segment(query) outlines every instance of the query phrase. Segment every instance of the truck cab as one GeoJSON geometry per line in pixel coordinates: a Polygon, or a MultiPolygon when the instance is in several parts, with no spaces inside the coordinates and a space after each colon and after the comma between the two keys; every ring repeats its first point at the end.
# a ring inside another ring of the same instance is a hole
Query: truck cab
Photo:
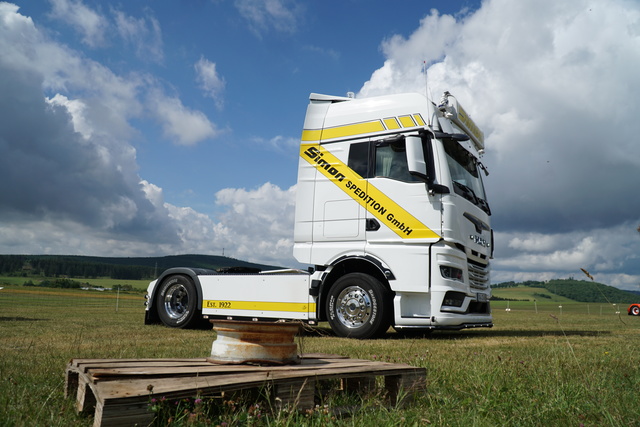
{"type": "Polygon", "coordinates": [[[413,93],[359,99],[312,94],[305,119],[300,151],[294,236],[294,256],[300,262],[314,265],[310,292],[316,303],[318,320],[328,320],[334,330],[349,336],[375,336],[391,325],[398,330],[423,329],[457,329],[472,327],[492,326],[489,275],[493,246],[493,233],[490,226],[491,212],[482,179],[486,169],[480,161],[485,137],[452,95],[446,92],[437,106],[423,95],[413,93]]]}

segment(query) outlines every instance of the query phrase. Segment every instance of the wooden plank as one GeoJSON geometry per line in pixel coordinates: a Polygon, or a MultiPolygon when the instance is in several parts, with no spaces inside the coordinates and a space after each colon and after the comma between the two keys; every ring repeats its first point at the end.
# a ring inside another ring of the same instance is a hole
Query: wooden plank
{"type": "Polygon", "coordinates": [[[149,366],[145,365],[109,368],[98,367],[85,370],[85,372],[89,372],[96,381],[101,380],[107,380],[112,376],[118,377],[123,376],[137,376],[141,377],[148,376],[169,376],[213,374],[234,374],[242,372],[251,372],[268,371],[272,372],[308,369],[318,370],[341,369],[345,367],[359,366],[366,362],[369,369],[377,370],[384,369],[388,369],[391,365],[395,370],[399,365],[382,362],[374,362],[359,360],[347,360],[334,363],[326,363],[319,359],[316,359],[300,365],[278,366],[225,365],[218,365],[209,363],[205,365],[177,366],[171,367],[156,365],[149,366]]]}
{"type": "Polygon", "coordinates": [[[79,374],[78,372],[72,371],[67,370],[65,377],[65,384],[64,397],[67,398],[75,394],[78,388],[79,374]]]}
{"type": "Polygon", "coordinates": [[[73,358],[69,363],[70,365],[75,366],[82,364],[89,364],[98,363],[102,364],[117,363],[138,363],[161,362],[175,362],[180,363],[187,362],[206,362],[208,358],[137,358],[121,359],[117,359],[77,358],[73,358]]]}
{"type": "Polygon", "coordinates": [[[68,366],[68,368],[79,372],[85,372],[89,369],[102,368],[110,368],[133,367],[145,366],[154,367],[170,367],[193,366],[207,366],[212,364],[205,359],[165,360],[167,361],[149,359],[149,361],[139,360],[124,360],[119,362],[115,361],[109,361],[101,362],[100,360],[96,360],[85,362],[78,362],[72,361],[68,366]]]}
{"type": "Polygon", "coordinates": [[[384,370],[390,367],[396,369],[400,366],[411,366],[385,362],[381,362],[357,359],[339,359],[334,361],[319,359],[309,359],[298,365],[276,366],[236,365],[221,365],[210,363],[201,364],[197,363],[180,365],[148,364],[128,364],[123,366],[101,365],[93,365],[89,367],[83,367],[82,372],[90,372],[94,377],[99,378],[110,376],[147,375],[151,376],[157,375],[191,373],[195,374],[206,373],[226,373],[268,371],[284,371],[306,369],[341,369],[342,367],[366,365],[373,370],[384,370]]]}
{"type": "Polygon", "coordinates": [[[99,403],[96,407],[94,418],[94,427],[104,427],[145,426],[151,425],[156,415],[148,409],[148,401],[138,402],[129,402],[131,401],[106,405],[99,403]]]}
{"type": "Polygon", "coordinates": [[[306,409],[313,408],[315,403],[315,388],[316,382],[313,377],[308,377],[303,379],[297,378],[287,381],[279,381],[274,384],[274,389],[273,394],[275,407],[279,410],[286,408],[299,408],[306,409]]]}
{"type": "Polygon", "coordinates": [[[240,376],[227,376],[182,377],[174,378],[146,379],[138,379],[103,382],[95,384],[100,396],[104,399],[125,398],[137,396],[144,396],[148,397],[152,396],[161,397],[168,393],[189,390],[190,392],[201,391],[204,393],[210,391],[223,391],[223,386],[233,386],[228,389],[240,389],[247,387],[259,386],[270,379],[269,372],[256,372],[247,374],[240,376]],[[153,387],[149,392],[149,386],[153,387]]]}
{"type": "Polygon", "coordinates": [[[333,354],[323,353],[307,353],[300,355],[301,359],[349,359],[349,357],[347,356],[333,354]]]}
{"type": "Polygon", "coordinates": [[[79,377],[79,381],[76,396],[76,409],[78,413],[89,413],[94,410],[97,402],[96,394],[89,383],[85,378],[79,377]]]}
{"type": "Polygon", "coordinates": [[[422,392],[426,390],[426,369],[422,372],[418,371],[414,372],[406,372],[402,374],[385,376],[385,387],[388,393],[388,398],[391,404],[399,407],[403,407],[413,400],[418,392],[422,392]]]}

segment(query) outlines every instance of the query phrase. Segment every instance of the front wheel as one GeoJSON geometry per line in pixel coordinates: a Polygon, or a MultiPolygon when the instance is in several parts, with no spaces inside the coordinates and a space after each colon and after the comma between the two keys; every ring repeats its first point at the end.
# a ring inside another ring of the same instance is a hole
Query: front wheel
{"type": "Polygon", "coordinates": [[[160,320],[167,326],[177,328],[190,328],[195,326],[199,320],[197,314],[197,294],[196,287],[190,279],[184,276],[177,275],[168,278],[162,282],[157,292],[156,303],[156,307],[160,320]]]}
{"type": "Polygon", "coordinates": [[[636,316],[640,316],[640,306],[632,306],[630,310],[630,314],[636,316]]]}
{"type": "Polygon", "coordinates": [[[365,339],[380,336],[386,332],[390,325],[391,313],[391,294],[378,280],[371,276],[360,273],[350,273],[337,280],[330,290],[328,296],[327,315],[329,323],[332,329],[338,336],[365,339]]]}

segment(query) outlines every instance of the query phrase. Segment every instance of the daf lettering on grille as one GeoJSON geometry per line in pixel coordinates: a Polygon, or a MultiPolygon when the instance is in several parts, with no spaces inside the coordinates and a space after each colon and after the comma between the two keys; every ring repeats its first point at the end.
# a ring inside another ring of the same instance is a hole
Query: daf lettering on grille
{"type": "Polygon", "coordinates": [[[475,243],[484,247],[488,248],[490,247],[490,243],[488,242],[483,238],[477,235],[470,235],[470,239],[475,243]]]}

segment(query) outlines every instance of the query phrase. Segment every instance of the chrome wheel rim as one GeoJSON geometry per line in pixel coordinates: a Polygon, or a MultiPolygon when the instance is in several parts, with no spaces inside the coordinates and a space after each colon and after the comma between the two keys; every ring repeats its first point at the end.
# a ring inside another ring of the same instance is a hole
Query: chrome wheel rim
{"type": "Polygon", "coordinates": [[[336,313],[338,318],[343,325],[349,328],[356,328],[361,326],[367,322],[371,317],[372,311],[372,302],[369,294],[359,287],[355,286],[351,286],[344,289],[338,296],[336,306],[336,313]]]}
{"type": "Polygon", "coordinates": [[[167,289],[164,299],[164,308],[167,315],[173,319],[177,319],[183,316],[188,311],[189,299],[188,293],[184,285],[180,284],[174,284],[167,289]]]}

